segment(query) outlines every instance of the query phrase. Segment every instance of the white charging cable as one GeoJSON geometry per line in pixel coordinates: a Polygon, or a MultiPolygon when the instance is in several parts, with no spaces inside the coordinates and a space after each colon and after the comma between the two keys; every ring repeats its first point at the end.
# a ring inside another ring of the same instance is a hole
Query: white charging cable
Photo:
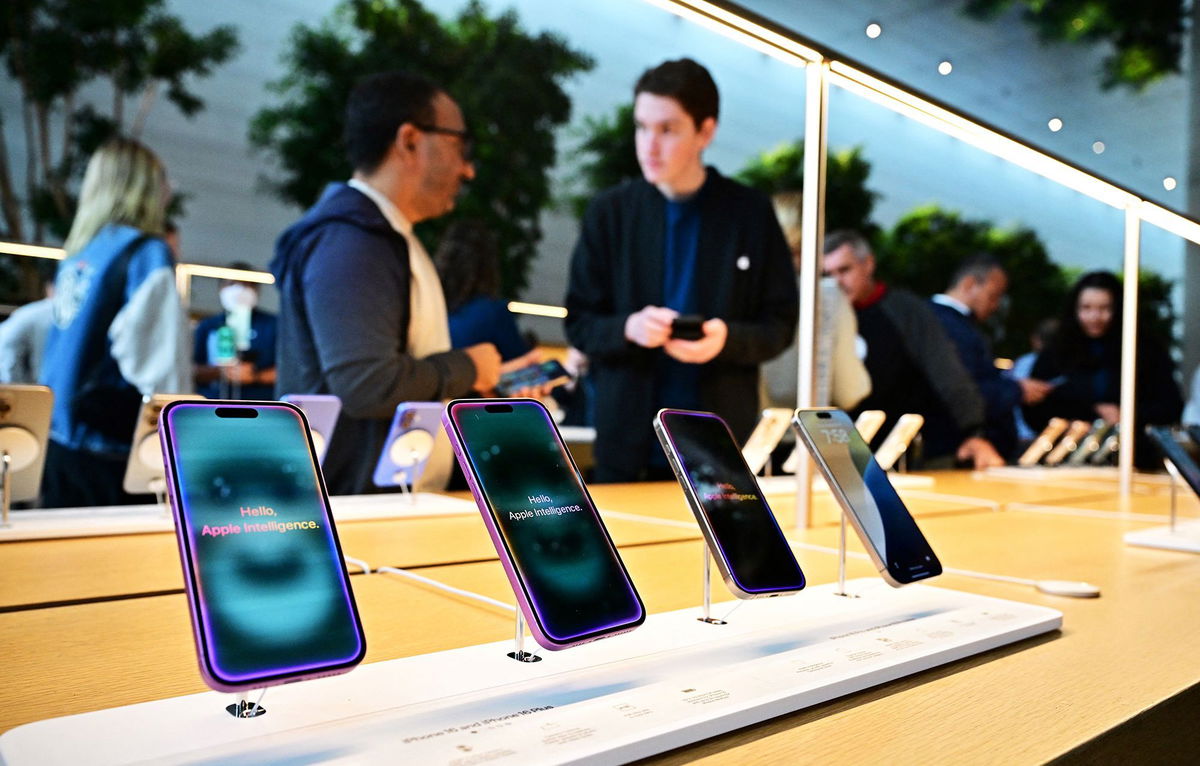
{"type": "Polygon", "coordinates": [[[433,579],[399,568],[384,566],[374,570],[378,573],[385,573],[394,574],[449,593],[471,599],[512,612],[517,611],[514,606],[487,596],[451,586],[433,579]]]}

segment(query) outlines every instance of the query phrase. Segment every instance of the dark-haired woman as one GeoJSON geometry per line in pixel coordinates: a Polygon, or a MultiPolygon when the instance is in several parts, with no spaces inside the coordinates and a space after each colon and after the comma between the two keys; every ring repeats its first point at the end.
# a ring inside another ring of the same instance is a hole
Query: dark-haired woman
{"type": "MultiPolygon", "coordinates": [[[[1051,417],[1085,420],[1101,419],[1114,424],[1120,420],[1121,366],[1122,288],[1119,280],[1109,272],[1091,272],[1080,278],[1072,289],[1058,331],[1038,357],[1032,372],[1033,377],[1055,383],[1055,387],[1040,404],[1025,408],[1026,420],[1035,433],[1043,428],[1051,417]]],[[[1136,396],[1136,443],[1142,443],[1141,429],[1148,424],[1177,423],[1184,405],[1175,377],[1175,366],[1165,346],[1146,332],[1139,332],[1137,343],[1136,396]]],[[[1153,466],[1155,452],[1151,449],[1137,449],[1139,466],[1153,466]]]]}

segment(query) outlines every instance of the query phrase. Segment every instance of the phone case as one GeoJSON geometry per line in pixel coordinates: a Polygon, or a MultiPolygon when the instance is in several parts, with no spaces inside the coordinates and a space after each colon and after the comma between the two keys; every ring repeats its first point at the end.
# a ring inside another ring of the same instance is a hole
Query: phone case
{"type": "Polygon", "coordinates": [[[785,408],[768,408],[763,411],[760,419],[742,449],[742,453],[752,473],[757,475],[769,461],[772,453],[779,443],[788,428],[792,411],[785,408]]]}
{"type": "Polygon", "coordinates": [[[887,471],[892,469],[897,461],[906,451],[911,442],[920,430],[924,423],[923,416],[913,413],[908,413],[900,417],[895,425],[875,454],[875,459],[882,470],[887,471]]]}
{"type": "Polygon", "coordinates": [[[1047,454],[1052,450],[1055,443],[1066,430],[1068,426],[1068,420],[1056,417],[1050,419],[1046,427],[1034,440],[1018,460],[1018,465],[1026,467],[1035,465],[1047,454]]]}
{"type": "Polygon", "coordinates": [[[168,427],[164,424],[167,412],[175,407],[195,404],[195,399],[176,399],[167,403],[159,414],[158,434],[161,452],[166,458],[164,462],[167,495],[173,518],[200,674],[207,685],[216,691],[235,693],[305,680],[344,674],[354,669],[366,655],[367,645],[357,607],[329,502],[329,497],[323,476],[316,461],[315,450],[307,420],[302,410],[293,404],[277,401],[256,402],[242,400],[232,401],[212,400],[196,397],[206,405],[214,407],[257,407],[268,406],[283,407],[293,410],[300,416],[311,455],[316,466],[317,487],[324,507],[325,520],[329,527],[337,553],[337,560],[342,572],[361,647],[357,657],[344,665],[270,678],[261,678],[242,683],[226,683],[210,672],[202,634],[203,628],[199,604],[199,592],[194,580],[192,563],[187,538],[187,528],[180,502],[168,427]]]}
{"type": "Polygon", "coordinates": [[[280,400],[294,404],[303,411],[310,425],[310,432],[319,462],[322,466],[328,446],[332,439],[341,409],[341,401],[339,397],[329,394],[286,394],[280,400]]]}
{"type": "Polygon", "coordinates": [[[167,393],[143,397],[143,403],[139,411],[123,481],[123,490],[131,494],[142,494],[161,491],[165,483],[165,472],[161,443],[157,433],[160,413],[167,404],[175,400],[204,401],[205,397],[192,394],[171,394],[167,393]]]}
{"type": "Polygon", "coordinates": [[[420,477],[433,450],[438,431],[441,427],[441,416],[445,406],[440,402],[405,402],[397,406],[387,437],[373,473],[373,483],[379,487],[402,486],[414,486],[420,477]]]}
{"type": "Polygon", "coordinates": [[[0,446],[9,454],[10,500],[16,502],[35,500],[40,494],[54,396],[50,388],[38,385],[0,384],[0,446]]]}
{"type": "MultiPolygon", "coordinates": [[[[560,642],[544,632],[531,604],[523,582],[514,565],[506,543],[493,517],[490,504],[480,487],[460,436],[453,422],[452,411],[456,405],[475,403],[501,404],[520,402],[532,402],[542,409],[560,444],[562,440],[548,411],[542,403],[532,399],[489,399],[485,400],[453,400],[446,405],[442,414],[442,423],[449,437],[453,450],[466,478],[489,535],[494,545],[527,626],[537,643],[548,651],[558,651],[629,632],[643,623],[646,615],[645,608],[635,590],[634,594],[641,606],[641,616],[634,622],[605,634],[572,641],[560,642]]],[[[599,520],[607,545],[616,553],[616,547],[607,531],[570,451],[563,444],[563,449],[591,510],[599,520]]],[[[624,564],[617,552],[616,557],[624,570],[624,564]]]]}

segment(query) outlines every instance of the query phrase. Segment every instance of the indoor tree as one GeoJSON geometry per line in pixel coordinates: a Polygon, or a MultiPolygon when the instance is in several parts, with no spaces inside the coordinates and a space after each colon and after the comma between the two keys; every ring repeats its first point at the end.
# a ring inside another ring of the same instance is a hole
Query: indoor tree
{"type": "Polygon", "coordinates": [[[513,10],[492,17],[478,0],[468,3],[454,18],[442,19],[414,0],[346,0],[317,25],[297,25],[284,58],[287,74],[269,87],[280,102],[257,112],[250,126],[250,141],[271,156],[280,169],[275,177],[264,179],[266,185],[284,201],[303,208],[314,203],[326,182],[348,178],[352,171],[344,157],[341,138],[345,97],[360,77],[376,72],[401,68],[422,74],[443,86],[461,106],[474,140],[475,177],[452,215],[418,226],[418,233],[430,243],[453,217],[481,219],[497,236],[500,245],[504,295],[515,297],[524,286],[541,234],[539,217],[550,196],[549,172],[556,160],[555,129],[568,121],[572,105],[562,85],[569,77],[592,68],[592,57],[571,47],[555,33],[527,33],[513,10]]]}

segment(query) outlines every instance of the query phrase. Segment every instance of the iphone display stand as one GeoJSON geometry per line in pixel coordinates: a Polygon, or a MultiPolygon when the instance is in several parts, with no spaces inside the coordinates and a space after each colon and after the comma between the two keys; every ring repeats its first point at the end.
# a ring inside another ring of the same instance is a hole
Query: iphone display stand
{"type": "Polygon", "coordinates": [[[1176,467],[1169,460],[1164,460],[1164,466],[1170,478],[1169,490],[1170,494],[1169,517],[1169,526],[1144,529],[1126,533],[1124,537],[1126,543],[1135,546],[1193,553],[1200,553],[1200,521],[1194,519],[1184,522],[1178,521],[1179,488],[1183,480],[1176,467]]]}
{"type": "Polygon", "coordinates": [[[847,591],[846,586],[846,564],[847,554],[846,529],[847,523],[844,509],[839,516],[840,521],[838,553],[838,579],[837,588],[834,592],[835,596],[850,598],[857,598],[857,595],[847,591]]]}
{"type": "Polygon", "coordinates": [[[389,458],[398,469],[392,479],[401,487],[401,494],[406,495],[410,505],[416,505],[417,501],[416,483],[421,477],[433,450],[433,441],[431,437],[427,443],[418,437],[414,431],[402,435],[394,440],[389,447],[389,458]]]}
{"type": "Polygon", "coordinates": [[[1171,461],[1164,458],[1163,463],[1165,469],[1170,478],[1170,485],[1169,526],[1170,532],[1175,533],[1177,526],[1178,498],[1178,487],[1182,482],[1182,478],[1174,464],[1171,461]]]}
{"type": "Polygon", "coordinates": [[[523,614],[519,607],[515,609],[515,630],[514,647],[513,651],[507,653],[507,657],[523,663],[533,663],[541,661],[541,657],[534,653],[524,651],[525,635],[525,623],[523,614]]]}
{"type": "Polygon", "coordinates": [[[12,499],[12,474],[27,467],[36,461],[41,451],[37,438],[29,431],[19,426],[0,427],[0,527],[8,528],[11,524],[9,517],[12,499]]]}
{"type": "Polygon", "coordinates": [[[702,616],[697,619],[698,621],[715,625],[727,625],[725,620],[712,616],[711,611],[711,552],[706,539],[702,545],[703,560],[702,573],[702,585],[703,595],[702,616]]]}
{"type": "Polygon", "coordinates": [[[156,503],[161,510],[164,518],[171,518],[171,509],[167,499],[165,477],[151,479],[147,484],[148,488],[155,495],[156,503]]]}
{"type": "Polygon", "coordinates": [[[232,716],[236,718],[243,719],[255,718],[263,715],[268,711],[260,704],[266,692],[265,686],[261,691],[256,702],[250,703],[249,696],[253,690],[246,692],[238,693],[236,702],[225,707],[225,710],[232,716]]]}

